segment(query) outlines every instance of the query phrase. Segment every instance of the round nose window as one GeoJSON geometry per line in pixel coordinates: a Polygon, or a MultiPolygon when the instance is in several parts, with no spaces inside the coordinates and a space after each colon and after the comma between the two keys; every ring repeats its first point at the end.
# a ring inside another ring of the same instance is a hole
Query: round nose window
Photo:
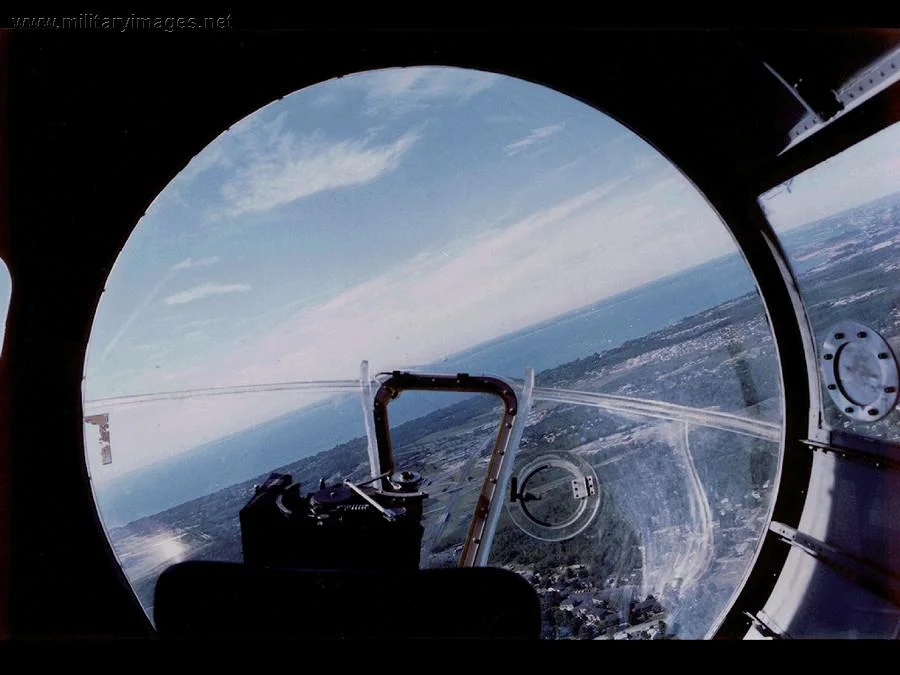
{"type": "MultiPolygon", "coordinates": [[[[152,203],[120,253],[96,312],[84,371],[85,451],[98,511],[126,576],[152,621],[156,580],[170,565],[189,560],[244,562],[250,553],[311,565],[418,563],[422,569],[485,563],[525,578],[541,604],[542,636],[548,639],[631,639],[700,638],[713,631],[748,574],[768,525],[781,457],[781,380],[766,313],[747,265],[722,221],[688,180],[651,146],[606,114],[546,87],[493,73],[429,66],[356,73],[297,91],[238,121],[189,162],[152,203]],[[240,514],[282,488],[271,513],[291,520],[304,535],[295,547],[256,538],[251,552],[240,514]],[[313,544],[326,529],[333,546],[313,544]],[[387,386],[390,418],[382,411],[387,386]]],[[[872,369],[869,361],[849,351],[844,370],[872,369]]],[[[848,394],[870,396],[866,379],[848,394]]]]}

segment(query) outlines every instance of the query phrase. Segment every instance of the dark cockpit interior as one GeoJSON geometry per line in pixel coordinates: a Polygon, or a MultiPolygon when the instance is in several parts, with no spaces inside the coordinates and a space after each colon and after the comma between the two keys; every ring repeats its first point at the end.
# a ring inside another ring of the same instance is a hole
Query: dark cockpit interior
{"type": "Polygon", "coordinates": [[[896,639],[900,633],[900,418],[897,411],[900,284],[900,29],[868,27],[661,27],[453,28],[272,25],[234,13],[215,30],[14,27],[0,33],[0,253],[10,289],[0,363],[0,633],[7,638],[115,639],[235,635],[306,638],[779,639],[896,639]],[[222,356],[202,346],[169,362],[148,339],[156,322],[184,342],[256,327],[261,336],[222,356]],[[173,280],[220,268],[229,257],[247,266],[174,293],[173,280]],[[269,282],[294,294],[271,308],[252,294],[269,282]],[[302,218],[332,224],[297,236],[277,226],[302,218]],[[290,304],[297,323],[266,323],[290,304]],[[507,200],[497,166],[516,178],[507,200]],[[481,197],[476,184],[494,191],[499,207],[481,197]],[[148,358],[140,373],[129,349],[148,358]],[[253,418],[255,400],[272,412],[253,418]]]}

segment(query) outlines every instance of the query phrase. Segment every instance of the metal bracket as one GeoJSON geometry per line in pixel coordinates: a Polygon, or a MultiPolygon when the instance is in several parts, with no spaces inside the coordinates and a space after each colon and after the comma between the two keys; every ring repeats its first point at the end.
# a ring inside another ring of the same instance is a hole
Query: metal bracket
{"type": "MultiPolygon", "coordinates": [[[[514,436],[514,426],[518,413],[518,399],[513,387],[502,379],[486,376],[474,376],[464,373],[452,375],[426,374],[393,371],[381,385],[374,396],[374,420],[380,471],[390,473],[394,471],[394,462],[387,410],[388,404],[406,390],[484,393],[499,397],[504,402],[504,412],[489,462],[487,473],[479,495],[460,559],[459,567],[471,567],[484,560],[483,546],[492,534],[490,524],[493,500],[511,459],[507,451],[514,436]]],[[[382,489],[390,490],[388,479],[383,478],[382,489]]]]}
{"type": "Polygon", "coordinates": [[[756,615],[746,611],[742,614],[748,618],[757,631],[765,637],[775,639],[791,639],[787,632],[775,630],[770,624],[771,620],[761,611],[756,615]]]}
{"type": "Polygon", "coordinates": [[[888,85],[900,76],[900,49],[894,49],[848,80],[835,94],[837,100],[843,107],[848,107],[877,88],[888,85]]]}
{"type": "Polygon", "coordinates": [[[900,49],[894,49],[852,77],[833,93],[840,110],[826,121],[801,100],[808,112],[788,133],[789,144],[794,144],[834,119],[842,115],[879,90],[889,86],[900,78],[900,49]]]}
{"type": "Polygon", "coordinates": [[[99,426],[100,442],[100,452],[103,465],[111,464],[112,460],[109,426],[109,417],[108,413],[104,413],[84,417],[85,423],[99,426]]]}
{"type": "Polygon", "coordinates": [[[843,459],[863,464],[876,469],[894,471],[900,471],[900,460],[897,456],[897,451],[889,448],[897,446],[872,442],[869,450],[861,449],[860,445],[855,443],[856,447],[845,445],[846,439],[842,444],[820,442],[808,439],[802,442],[817,452],[828,453],[833,453],[843,459]]]}
{"type": "Polygon", "coordinates": [[[869,563],[853,556],[834,546],[824,543],[789,526],[773,520],[768,528],[791,546],[799,549],[841,574],[859,586],[900,607],[900,579],[875,567],[869,563]]]}
{"type": "Polygon", "coordinates": [[[577,479],[573,479],[572,482],[573,494],[575,499],[584,499],[597,493],[596,490],[593,478],[592,476],[585,476],[583,480],[577,479]]]}

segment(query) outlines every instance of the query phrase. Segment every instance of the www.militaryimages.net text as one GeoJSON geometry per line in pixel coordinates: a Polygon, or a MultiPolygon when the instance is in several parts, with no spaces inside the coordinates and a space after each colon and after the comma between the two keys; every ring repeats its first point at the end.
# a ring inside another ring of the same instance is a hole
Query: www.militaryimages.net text
{"type": "Polygon", "coordinates": [[[174,32],[193,31],[226,31],[232,29],[232,14],[217,16],[145,16],[134,13],[120,16],[114,16],[91,12],[83,12],[77,14],[42,16],[10,16],[8,26],[14,29],[29,30],[70,30],[111,32],[148,31],[174,32]]]}

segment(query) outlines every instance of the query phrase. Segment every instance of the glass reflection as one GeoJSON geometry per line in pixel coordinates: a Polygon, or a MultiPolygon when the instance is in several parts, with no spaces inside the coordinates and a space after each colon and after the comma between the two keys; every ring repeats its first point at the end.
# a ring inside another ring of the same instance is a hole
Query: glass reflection
{"type": "Polygon", "coordinates": [[[11,278],[7,267],[4,261],[0,258],[0,317],[2,317],[2,322],[0,322],[0,355],[2,355],[8,311],[11,297],[11,278]]]}
{"type": "Polygon", "coordinates": [[[649,602],[659,605],[653,618],[656,635],[689,639],[704,638],[744,577],[767,521],[780,445],[762,428],[758,437],[670,421],[659,421],[570,406],[552,406],[541,409],[544,425],[527,427],[518,462],[524,463],[541,456],[557,437],[543,431],[577,415],[584,419],[584,428],[605,429],[595,439],[574,445],[567,451],[587,461],[598,476],[601,504],[598,514],[585,531],[563,542],[547,542],[526,534],[509,516],[504,520],[492,550],[491,563],[528,574],[544,603],[546,636],[584,632],[596,637],[623,638],[646,637],[646,621],[636,621],[633,607],[649,602]],[[594,605],[605,608],[601,618],[590,618],[592,605],[568,610],[567,597],[589,594],[594,605]]]}

